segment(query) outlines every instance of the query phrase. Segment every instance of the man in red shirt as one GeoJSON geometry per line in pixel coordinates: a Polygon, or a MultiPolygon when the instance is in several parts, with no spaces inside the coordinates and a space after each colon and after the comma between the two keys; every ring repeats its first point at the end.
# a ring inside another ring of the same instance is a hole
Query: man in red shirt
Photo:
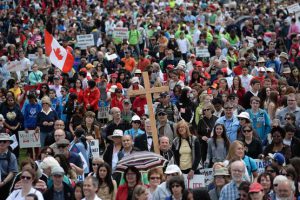
{"type": "Polygon", "coordinates": [[[145,54],[142,52],[140,55],[139,60],[137,65],[137,69],[140,69],[143,73],[145,70],[145,68],[151,64],[150,60],[147,58],[145,58],[145,54]]]}
{"type": "Polygon", "coordinates": [[[135,67],[136,63],[133,57],[131,57],[131,55],[130,51],[125,51],[125,56],[126,57],[122,58],[123,63],[124,61],[125,66],[124,66],[126,70],[130,72],[131,73],[132,73],[135,67]]]}
{"type": "Polygon", "coordinates": [[[234,68],[233,70],[234,74],[238,76],[242,74],[242,69],[244,65],[245,67],[246,63],[246,59],[243,57],[242,56],[239,60],[239,65],[235,67],[234,68]]]}

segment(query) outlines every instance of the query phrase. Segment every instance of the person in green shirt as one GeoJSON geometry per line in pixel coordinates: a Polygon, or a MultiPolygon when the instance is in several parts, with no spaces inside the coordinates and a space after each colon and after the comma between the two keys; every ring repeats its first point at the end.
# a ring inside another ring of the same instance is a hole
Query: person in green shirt
{"type": "Polygon", "coordinates": [[[139,54],[140,56],[139,41],[140,37],[141,37],[140,33],[137,29],[136,25],[132,24],[130,27],[129,35],[128,40],[129,44],[132,49],[133,47],[136,54],[138,58],[139,54]]]}

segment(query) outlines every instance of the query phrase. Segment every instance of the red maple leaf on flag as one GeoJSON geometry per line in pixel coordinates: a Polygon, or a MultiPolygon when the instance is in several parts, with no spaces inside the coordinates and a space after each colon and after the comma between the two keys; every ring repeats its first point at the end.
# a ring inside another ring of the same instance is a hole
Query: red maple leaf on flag
{"type": "Polygon", "coordinates": [[[62,60],[63,58],[63,57],[60,53],[60,48],[53,49],[54,52],[56,57],[57,57],[58,60],[62,60]]]}

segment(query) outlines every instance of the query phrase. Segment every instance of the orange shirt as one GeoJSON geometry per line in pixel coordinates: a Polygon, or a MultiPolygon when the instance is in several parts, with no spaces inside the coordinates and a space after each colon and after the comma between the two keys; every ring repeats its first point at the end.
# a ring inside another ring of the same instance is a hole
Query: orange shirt
{"type": "Polygon", "coordinates": [[[130,57],[128,58],[124,57],[123,59],[122,57],[122,60],[125,64],[125,69],[130,72],[132,72],[134,68],[136,63],[134,59],[135,58],[130,57]]]}

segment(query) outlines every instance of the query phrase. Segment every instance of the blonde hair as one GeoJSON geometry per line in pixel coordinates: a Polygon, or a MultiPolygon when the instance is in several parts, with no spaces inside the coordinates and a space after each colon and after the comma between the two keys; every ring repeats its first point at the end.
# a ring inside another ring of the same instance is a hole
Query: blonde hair
{"type": "Polygon", "coordinates": [[[178,122],[176,126],[176,133],[180,138],[181,136],[182,135],[178,134],[179,127],[185,127],[186,131],[186,135],[188,136],[192,135],[190,131],[189,126],[187,122],[183,120],[182,120],[178,122]]]}
{"type": "Polygon", "coordinates": [[[231,160],[237,157],[235,152],[238,146],[242,146],[244,149],[244,145],[241,141],[235,140],[235,141],[230,144],[230,145],[226,159],[227,160],[231,160]]]}
{"type": "Polygon", "coordinates": [[[146,193],[147,188],[143,185],[137,185],[134,190],[133,192],[132,199],[133,200],[137,200],[139,196],[140,197],[145,191],[146,193]]]}

